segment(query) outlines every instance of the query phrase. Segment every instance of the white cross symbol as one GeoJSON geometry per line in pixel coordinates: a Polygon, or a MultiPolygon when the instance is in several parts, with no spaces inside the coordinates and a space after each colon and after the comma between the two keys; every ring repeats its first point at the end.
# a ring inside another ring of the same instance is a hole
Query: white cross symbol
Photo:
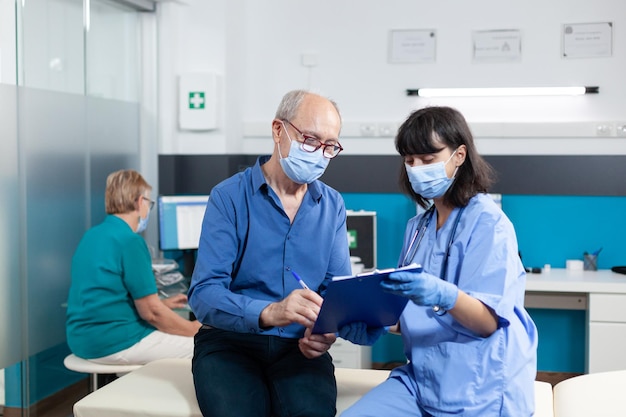
{"type": "Polygon", "coordinates": [[[356,244],[356,235],[357,234],[348,232],[347,235],[348,242],[348,246],[351,247],[353,246],[353,243],[356,244]]]}
{"type": "Polygon", "coordinates": [[[205,100],[200,94],[196,92],[197,93],[193,93],[191,98],[189,100],[193,108],[199,108],[201,104],[204,104],[205,100]]]}

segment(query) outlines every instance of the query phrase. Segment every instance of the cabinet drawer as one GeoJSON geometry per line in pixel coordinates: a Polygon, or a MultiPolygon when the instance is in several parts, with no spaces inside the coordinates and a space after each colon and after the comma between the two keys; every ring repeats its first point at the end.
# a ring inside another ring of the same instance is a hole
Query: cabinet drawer
{"type": "Polygon", "coordinates": [[[331,347],[332,351],[351,352],[359,352],[360,350],[367,349],[365,350],[370,349],[370,347],[357,345],[347,341],[344,341],[340,342],[335,342],[331,347]]]}
{"type": "Polygon", "coordinates": [[[333,359],[333,362],[336,367],[349,368],[364,368],[366,369],[371,368],[371,347],[367,346],[359,346],[346,341],[339,341],[332,345],[329,351],[333,359]]]}
{"type": "Polygon", "coordinates": [[[603,322],[626,323],[626,295],[616,294],[589,294],[589,317],[591,322],[603,322]]]}
{"type": "Polygon", "coordinates": [[[588,373],[612,371],[626,369],[626,324],[610,323],[591,323],[589,330],[589,354],[588,373]]]}
{"type": "Polygon", "coordinates": [[[349,350],[353,349],[354,344],[345,340],[338,338],[335,342],[331,347],[332,350],[349,350]]]}
{"type": "Polygon", "coordinates": [[[331,356],[333,357],[333,363],[335,367],[342,368],[347,368],[358,369],[362,367],[357,356],[349,355],[336,355],[331,352],[331,356]]]}

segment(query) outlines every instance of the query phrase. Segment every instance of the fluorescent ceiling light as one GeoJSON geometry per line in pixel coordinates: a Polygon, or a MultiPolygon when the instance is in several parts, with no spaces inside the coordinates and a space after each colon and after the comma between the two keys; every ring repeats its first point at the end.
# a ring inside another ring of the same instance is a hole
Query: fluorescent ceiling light
{"type": "Polygon", "coordinates": [[[563,95],[572,96],[588,94],[595,94],[599,92],[599,87],[580,87],[514,87],[492,88],[423,88],[407,90],[407,95],[425,97],[488,97],[511,96],[548,96],[563,95]]]}

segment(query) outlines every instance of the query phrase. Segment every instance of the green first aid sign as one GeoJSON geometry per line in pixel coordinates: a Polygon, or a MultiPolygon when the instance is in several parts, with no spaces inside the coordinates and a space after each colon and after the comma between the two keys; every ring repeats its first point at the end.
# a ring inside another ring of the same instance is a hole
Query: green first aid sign
{"type": "Polygon", "coordinates": [[[199,91],[195,91],[197,92],[189,92],[188,97],[188,101],[189,109],[204,109],[205,107],[205,92],[199,91]]]}
{"type": "Polygon", "coordinates": [[[348,230],[347,233],[348,243],[349,249],[356,249],[357,247],[357,231],[355,230],[348,230]]]}

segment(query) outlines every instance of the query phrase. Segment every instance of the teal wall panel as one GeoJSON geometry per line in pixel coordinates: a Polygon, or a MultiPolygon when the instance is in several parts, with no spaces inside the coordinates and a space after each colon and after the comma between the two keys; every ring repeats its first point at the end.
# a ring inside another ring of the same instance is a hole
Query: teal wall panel
{"type": "Polygon", "coordinates": [[[543,371],[585,373],[585,342],[586,338],[585,311],[541,309],[530,309],[528,310],[538,329],[538,360],[537,369],[543,371]]]}
{"type": "Polygon", "coordinates": [[[583,259],[583,251],[592,252],[603,247],[598,259],[598,268],[607,270],[616,265],[626,265],[626,197],[576,196],[540,196],[504,195],[502,199],[503,209],[513,223],[517,232],[519,247],[526,266],[542,266],[549,263],[553,268],[564,268],[566,259],[583,259]]]}

